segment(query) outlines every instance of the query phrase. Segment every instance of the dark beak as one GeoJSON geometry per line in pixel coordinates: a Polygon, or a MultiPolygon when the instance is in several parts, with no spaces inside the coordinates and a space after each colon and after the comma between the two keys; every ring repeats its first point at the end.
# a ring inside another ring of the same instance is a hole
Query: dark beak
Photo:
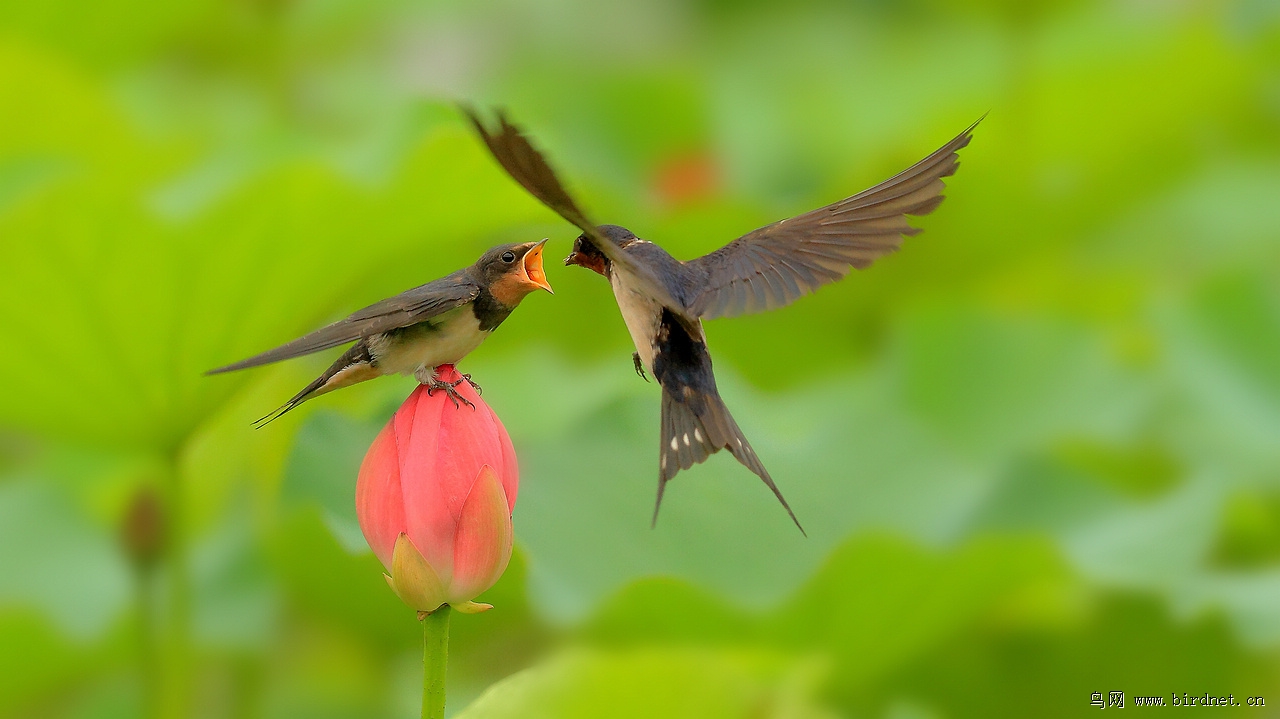
{"type": "Polygon", "coordinates": [[[573,251],[565,258],[564,263],[565,266],[574,265],[579,265],[579,254],[577,251],[573,251]]]}

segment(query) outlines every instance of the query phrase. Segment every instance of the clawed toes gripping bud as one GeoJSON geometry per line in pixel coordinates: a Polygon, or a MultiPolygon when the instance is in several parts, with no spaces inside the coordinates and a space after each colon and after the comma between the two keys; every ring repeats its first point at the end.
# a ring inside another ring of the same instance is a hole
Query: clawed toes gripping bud
{"type": "Polygon", "coordinates": [[[460,409],[462,403],[474,410],[476,409],[476,405],[466,397],[457,391],[457,386],[467,379],[465,377],[455,381],[449,382],[433,379],[425,385],[428,396],[433,396],[435,391],[440,391],[444,392],[445,396],[452,401],[455,409],[460,409]]]}
{"type": "Polygon", "coordinates": [[[463,374],[462,377],[476,392],[479,395],[483,396],[483,390],[480,385],[473,381],[470,374],[463,374]]]}

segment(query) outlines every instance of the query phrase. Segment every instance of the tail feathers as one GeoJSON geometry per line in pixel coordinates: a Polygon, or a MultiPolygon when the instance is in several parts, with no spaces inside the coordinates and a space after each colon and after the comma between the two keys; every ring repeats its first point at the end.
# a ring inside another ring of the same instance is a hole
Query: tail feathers
{"type": "Polygon", "coordinates": [[[759,477],[773,493],[801,532],[807,536],[794,513],[718,395],[698,392],[691,387],[685,386],[677,390],[682,396],[678,397],[664,386],[662,397],[661,423],[660,476],[653,518],[655,526],[666,485],[678,472],[705,461],[710,455],[727,448],[737,460],[759,477]]]}
{"type": "Polygon", "coordinates": [[[377,374],[372,368],[372,358],[364,341],[355,344],[340,356],[329,368],[280,407],[253,423],[254,429],[259,429],[279,418],[305,401],[315,396],[326,393],[335,389],[371,378],[377,374]]]}
{"type": "Polygon", "coordinates": [[[293,409],[311,397],[330,377],[323,375],[310,383],[284,404],[253,423],[254,429],[261,429],[293,409]]]}

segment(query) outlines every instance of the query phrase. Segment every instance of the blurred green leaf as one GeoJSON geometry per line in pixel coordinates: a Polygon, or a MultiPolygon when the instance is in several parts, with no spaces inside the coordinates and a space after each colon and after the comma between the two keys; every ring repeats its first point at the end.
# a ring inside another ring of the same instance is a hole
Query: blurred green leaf
{"type": "Polygon", "coordinates": [[[287,509],[299,504],[313,504],[321,509],[325,523],[338,541],[348,552],[361,553],[369,551],[355,514],[354,493],[355,481],[365,452],[383,426],[383,422],[357,422],[332,412],[320,411],[312,414],[299,431],[285,471],[282,490],[282,502],[287,509]]]}
{"type": "Polygon", "coordinates": [[[1119,368],[1100,341],[1080,328],[1042,320],[1031,322],[968,312],[952,306],[907,319],[895,368],[899,372],[903,402],[966,455],[1005,457],[1020,447],[1033,447],[1063,433],[1114,436],[1145,400],[1140,381],[1119,368]]]}
{"type": "Polygon", "coordinates": [[[203,538],[193,549],[191,559],[195,599],[194,632],[203,645],[218,649],[265,650],[273,640],[272,631],[279,623],[281,604],[276,578],[271,575],[260,545],[247,522],[233,519],[213,533],[203,538]]]}
{"type": "Polygon", "coordinates": [[[613,653],[569,651],[498,683],[457,716],[463,719],[600,717],[685,717],[703,719],[726,717],[832,717],[807,701],[818,668],[768,654],[701,650],[655,649],[613,653]]]}
{"type": "Polygon", "coordinates": [[[107,630],[125,607],[130,595],[131,573],[114,537],[104,532],[45,483],[26,480],[0,483],[0,603],[37,608],[51,618],[61,630],[82,639],[99,636],[107,630]]]}
{"type": "Polygon", "coordinates": [[[610,601],[589,626],[590,634],[613,643],[644,645],[656,641],[678,642],[693,640],[715,646],[761,645],[802,654],[818,652],[830,659],[835,693],[847,696],[947,640],[957,632],[1001,614],[1012,599],[1029,588],[1070,582],[1050,547],[1033,540],[985,540],[948,552],[929,551],[890,538],[864,538],[842,545],[806,585],[778,607],[756,616],[683,585],[652,581],[631,586],[610,601]]]}
{"type": "MultiPolygon", "coordinates": [[[[1124,691],[1126,712],[1134,707],[1133,696],[1162,696],[1168,704],[1172,693],[1235,695],[1237,699],[1269,693],[1276,682],[1269,673],[1273,655],[1243,651],[1234,644],[1229,632],[1217,618],[1203,617],[1191,622],[1174,620],[1148,596],[1122,596],[1100,602],[1094,609],[1059,624],[1029,628],[986,626],[962,633],[936,652],[903,669],[876,689],[848,705],[850,711],[874,713],[876,707],[907,701],[943,716],[1012,716],[1075,717],[1097,709],[1088,705],[1092,692],[1124,691]]],[[[1195,708],[1205,716],[1229,716],[1240,713],[1239,709],[1195,708]]]]}
{"type": "Polygon", "coordinates": [[[0,614],[0,641],[6,649],[0,656],[0,668],[6,680],[0,684],[0,711],[10,711],[63,685],[85,669],[86,657],[50,626],[44,617],[32,610],[19,611],[7,610],[0,614]]]}
{"type": "Polygon", "coordinates": [[[1223,525],[1214,554],[1214,562],[1219,566],[1242,568],[1249,567],[1263,568],[1280,563],[1280,492],[1262,493],[1254,491],[1237,493],[1230,497],[1224,509],[1223,525]]]}
{"type": "Polygon", "coordinates": [[[291,611],[383,647],[404,648],[420,642],[420,631],[415,631],[414,615],[388,589],[382,575],[385,571],[372,552],[354,556],[338,545],[321,520],[317,510],[298,511],[281,524],[269,545],[271,565],[274,574],[283,585],[291,611]]]}

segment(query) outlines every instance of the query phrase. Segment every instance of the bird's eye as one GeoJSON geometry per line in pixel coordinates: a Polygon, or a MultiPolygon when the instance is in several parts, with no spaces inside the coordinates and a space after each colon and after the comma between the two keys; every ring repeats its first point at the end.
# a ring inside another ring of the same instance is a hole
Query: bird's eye
{"type": "Polygon", "coordinates": [[[515,258],[515,254],[510,251],[502,253],[501,258],[503,262],[508,263],[514,262],[515,258]]]}

